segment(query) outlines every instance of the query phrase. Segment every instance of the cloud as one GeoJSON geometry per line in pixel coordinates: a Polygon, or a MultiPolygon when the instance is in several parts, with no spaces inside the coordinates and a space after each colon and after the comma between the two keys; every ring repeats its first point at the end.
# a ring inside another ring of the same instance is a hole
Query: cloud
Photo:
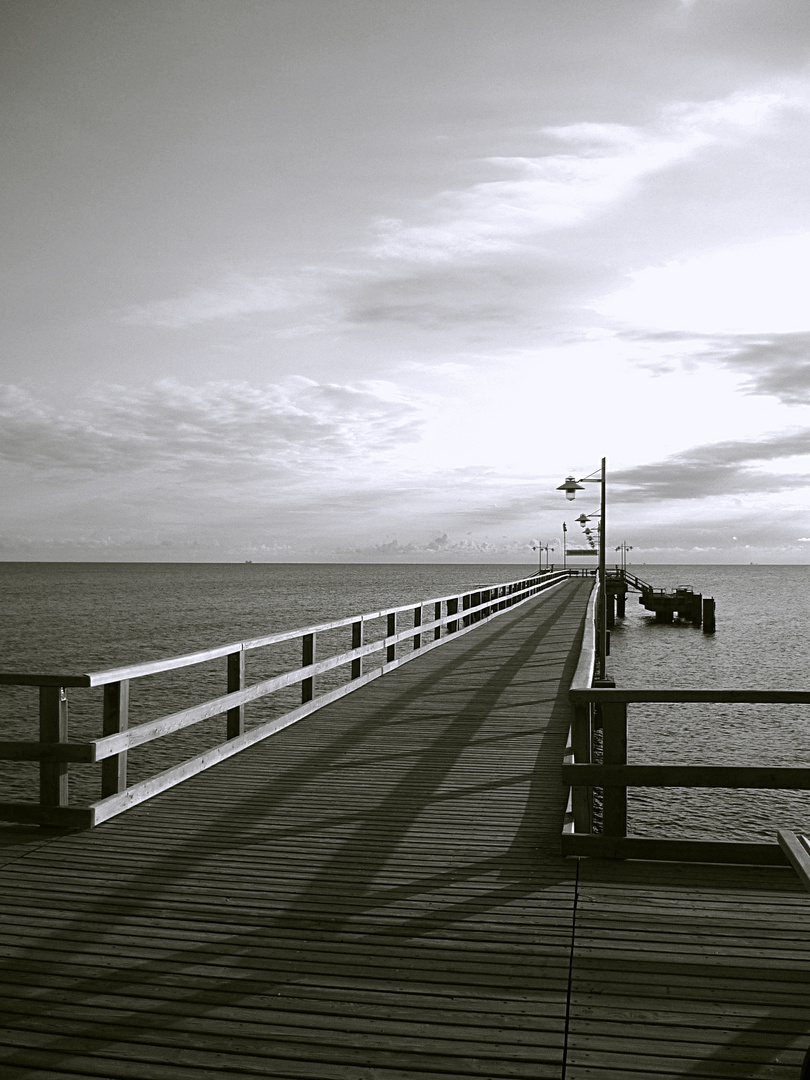
{"type": "Polygon", "coordinates": [[[663,110],[656,123],[643,127],[587,122],[541,128],[538,135],[546,144],[545,152],[532,156],[492,157],[480,164],[496,176],[473,184],[465,189],[443,191],[425,206],[421,224],[390,218],[377,221],[377,240],[371,251],[377,259],[427,263],[438,263],[523,248],[542,235],[575,226],[632,195],[646,177],[665,171],[710,147],[753,138],[778,114],[793,108],[808,109],[808,94],[803,84],[785,83],[769,89],[734,93],[725,98],[701,103],[678,103],[663,110]]]}
{"type": "Polygon", "coordinates": [[[611,496],[612,501],[630,503],[646,501],[699,499],[716,496],[770,492],[810,487],[810,478],[807,473],[782,473],[758,471],[754,465],[810,455],[810,428],[803,428],[757,440],[731,440],[699,446],[674,455],[661,462],[617,470],[611,473],[610,483],[617,485],[611,496]]]}
{"type": "Polygon", "coordinates": [[[526,539],[502,538],[498,540],[468,538],[452,539],[446,531],[428,540],[415,540],[401,541],[397,539],[353,548],[350,553],[378,559],[387,559],[392,561],[434,559],[488,561],[496,557],[511,559],[522,555],[527,563],[534,560],[532,540],[526,539]]]}
{"type": "Polygon", "coordinates": [[[301,316],[308,312],[308,319],[325,316],[322,309],[326,303],[325,280],[330,276],[325,269],[317,270],[304,268],[288,275],[252,275],[241,273],[229,273],[214,287],[194,288],[179,296],[130,307],[120,314],[124,324],[180,329],[208,322],[237,319],[254,315],[301,316]]]}
{"type": "Polygon", "coordinates": [[[170,379],[145,387],[104,386],[69,411],[45,404],[17,386],[0,387],[0,459],[48,475],[105,475],[146,470],[190,476],[218,471],[238,483],[241,475],[306,473],[313,468],[332,470],[369,454],[383,454],[418,438],[425,403],[403,397],[392,385],[381,383],[349,385],[295,378],[281,384],[259,387],[228,380],[189,386],[170,379]]]}
{"type": "Polygon", "coordinates": [[[733,339],[708,340],[703,347],[710,358],[733,370],[742,372],[750,378],[742,388],[752,394],[771,395],[788,405],[810,405],[810,331],[773,335],[743,336],[733,339]]]}

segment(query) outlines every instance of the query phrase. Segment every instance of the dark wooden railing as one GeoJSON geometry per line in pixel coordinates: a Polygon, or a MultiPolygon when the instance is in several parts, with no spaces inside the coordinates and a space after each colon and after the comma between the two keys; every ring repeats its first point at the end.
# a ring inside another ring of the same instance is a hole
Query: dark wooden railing
{"type": "MultiPolygon", "coordinates": [[[[570,788],[562,838],[562,851],[564,855],[782,865],[788,861],[777,843],[628,836],[627,787],[736,788],[810,790],[810,767],[628,764],[627,710],[634,703],[671,703],[810,704],[809,690],[773,689],[606,688],[593,686],[597,592],[595,588],[588,607],[579,663],[568,696],[574,709],[562,771],[563,783],[570,788]],[[601,832],[596,832],[594,822],[594,792],[597,788],[602,790],[601,832]],[[601,729],[601,753],[596,754],[596,730],[601,729]]],[[[783,822],[774,822],[774,836],[783,822]]]]}
{"type": "Polygon", "coordinates": [[[566,580],[570,573],[552,572],[500,584],[478,586],[474,590],[336,620],[160,660],[86,674],[32,674],[0,673],[0,684],[39,688],[39,738],[35,741],[0,741],[0,761],[39,761],[39,803],[0,803],[0,820],[77,828],[90,828],[142,802],[262,740],[376,678],[470,630],[566,580]],[[220,658],[226,661],[226,694],[160,718],[127,727],[130,682],[155,674],[198,665],[220,658]],[[203,753],[128,787],[125,767],[129,750],[224,713],[226,740],[203,753]],[[103,689],[101,737],[80,742],[68,741],[68,689],[78,687],[103,689]],[[250,686],[245,685],[245,654],[298,639],[301,643],[301,666],[250,686]],[[245,729],[245,705],[299,683],[301,687],[301,705],[251,729],[245,729]],[[69,806],[68,771],[70,762],[101,765],[101,799],[88,806],[69,806]],[[351,633],[351,648],[321,659],[316,658],[318,635],[344,627],[351,633]],[[318,675],[346,666],[349,681],[316,696],[318,675]],[[367,628],[377,620],[384,620],[385,636],[367,642],[367,628]],[[368,671],[365,667],[376,654],[381,663],[368,671]],[[410,642],[411,650],[397,656],[398,647],[410,642]],[[398,620],[407,615],[411,625],[402,629],[398,620]]]}

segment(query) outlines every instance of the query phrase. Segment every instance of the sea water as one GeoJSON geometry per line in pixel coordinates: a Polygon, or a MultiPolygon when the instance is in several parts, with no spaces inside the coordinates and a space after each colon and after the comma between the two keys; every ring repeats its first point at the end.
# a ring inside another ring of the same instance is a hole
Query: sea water
{"type": "MultiPolygon", "coordinates": [[[[513,580],[534,570],[531,566],[482,564],[198,564],[0,563],[3,635],[0,644],[0,670],[80,673],[159,658],[469,589],[478,584],[513,580]]],[[[644,566],[636,564],[629,569],[658,588],[685,584],[717,600],[717,633],[707,636],[691,625],[660,625],[628,593],[627,614],[613,629],[609,670],[620,686],[810,688],[805,670],[810,652],[810,630],[804,617],[810,566],[644,566]]],[[[629,705],[629,758],[630,762],[741,765],[810,765],[809,706],[629,705]]],[[[801,793],[723,790],[633,789],[629,797],[630,831],[640,835],[771,840],[777,826],[810,828],[810,796],[801,793]]],[[[224,659],[132,683],[132,723],[138,723],[224,693],[224,659]]],[[[224,719],[216,718],[129,753],[129,780],[135,782],[223,740],[224,719]]],[[[3,687],[0,696],[0,739],[36,738],[36,689],[3,687]]],[[[78,739],[100,735],[100,691],[71,690],[71,736],[78,739]]],[[[15,763],[0,766],[1,801],[37,800],[36,765],[15,763]]],[[[300,662],[298,642],[249,657],[249,681],[275,674],[300,662]]],[[[97,766],[71,766],[71,803],[81,804],[99,797],[97,766]]],[[[295,704],[296,688],[248,708],[248,727],[295,704]]]]}

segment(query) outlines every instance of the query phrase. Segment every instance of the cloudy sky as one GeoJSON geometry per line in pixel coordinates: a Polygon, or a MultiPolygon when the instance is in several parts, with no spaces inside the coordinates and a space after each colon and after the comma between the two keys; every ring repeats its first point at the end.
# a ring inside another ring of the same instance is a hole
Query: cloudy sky
{"type": "Polygon", "coordinates": [[[808,562],[810,556],[810,7],[805,0],[132,0],[6,0],[0,8],[3,227],[0,559],[532,561],[531,542],[560,544],[562,521],[596,506],[595,484],[571,507],[555,489],[567,473],[583,476],[608,459],[608,546],[627,541],[646,562],[808,562]]]}

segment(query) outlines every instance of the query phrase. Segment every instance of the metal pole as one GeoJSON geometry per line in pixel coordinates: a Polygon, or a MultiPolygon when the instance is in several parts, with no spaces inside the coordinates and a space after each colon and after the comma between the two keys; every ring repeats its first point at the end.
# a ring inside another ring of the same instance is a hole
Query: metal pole
{"type": "Polygon", "coordinates": [[[604,458],[602,462],[600,497],[600,505],[598,561],[599,568],[598,572],[600,593],[599,598],[598,664],[600,679],[604,680],[606,676],[606,653],[607,611],[605,539],[606,535],[603,518],[605,497],[604,472],[604,458]]]}
{"type": "Polygon", "coordinates": [[[566,540],[567,526],[565,522],[563,522],[563,537],[562,541],[563,545],[563,570],[567,569],[567,547],[566,540]]]}

